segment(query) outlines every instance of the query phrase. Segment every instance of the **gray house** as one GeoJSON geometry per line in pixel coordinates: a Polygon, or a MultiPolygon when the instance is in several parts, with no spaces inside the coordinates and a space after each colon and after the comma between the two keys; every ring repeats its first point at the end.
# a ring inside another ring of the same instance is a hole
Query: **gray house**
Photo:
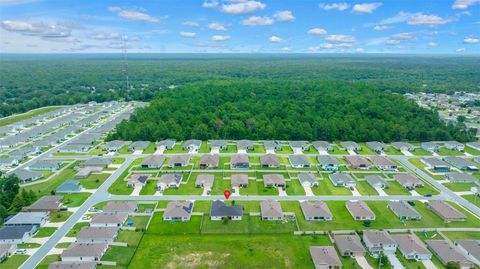
{"type": "Polygon", "coordinates": [[[274,200],[265,200],[260,203],[261,219],[264,220],[282,220],[284,216],[282,209],[282,208],[279,202],[274,200]]]}
{"type": "Polygon", "coordinates": [[[48,221],[49,217],[49,213],[47,212],[20,212],[15,215],[7,220],[4,224],[4,226],[29,226],[33,225],[38,227],[42,227],[48,221]]]}
{"type": "Polygon", "coordinates": [[[382,156],[370,156],[369,158],[375,167],[381,170],[385,170],[390,171],[397,170],[398,167],[397,164],[392,161],[386,157],[382,156]]]}
{"type": "Polygon", "coordinates": [[[82,186],[78,180],[65,180],[61,185],[56,188],[56,193],[76,193],[81,191],[82,190],[82,186]]]}
{"type": "Polygon", "coordinates": [[[297,154],[295,155],[289,155],[288,158],[292,168],[306,168],[310,167],[310,164],[307,157],[304,155],[297,154]]]}
{"type": "Polygon", "coordinates": [[[231,177],[231,186],[234,187],[244,188],[248,187],[248,175],[244,174],[232,174],[231,177]]]}
{"type": "Polygon", "coordinates": [[[243,208],[239,205],[233,205],[229,206],[224,203],[224,202],[217,200],[213,202],[210,213],[211,220],[221,220],[227,218],[225,219],[237,220],[241,220],[243,215],[243,208]]]}
{"type": "Polygon", "coordinates": [[[103,208],[103,212],[106,213],[127,213],[125,214],[135,213],[138,209],[138,203],[136,202],[122,201],[111,201],[113,202],[108,202],[103,208]]]}
{"type": "Polygon", "coordinates": [[[312,143],[315,148],[318,151],[329,151],[333,150],[333,146],[329,143],[326,141],[316,141],[312,143]]]}
{"type": "Polygon", "coordinates": [[[28,167],[29,170],[49,170],[54,171],[59,170],[61,166],[61,162],[60,161],[52,160],[41,160],[37,161],[28,167]]]}
{"type": "Polygon", "coordinates": [[[52,212],[60,210],[62,206],[63,196],[59,195],[46,195],[48,196],[44,196],[29,206],[23,208],[24,213],[25,212],[52,212]]]}
{"type": "Polygon", "coordinates": [[[310,253],[315,269],[338,269],[342,268],[342,264],[340,260],[334,247],[332,246],[310,246],[310,253]]]}
{"type": "Polygon", "coordinates": [[[167,139],[165,140],[164,140],[157,142],[157,149],[164,150],[172,150],[176,142],[176,140],[171,139],[167,139]]]}
{"type": "Polygon", "coordinates": [[[394,179],[404,187],[410,190],[414,189],[416,187],[424,187],[424,185],[422,181],[417,178],[413,175],[409,173],[406,173],[402,174],[396,174],[394,175],[394,179]]]}
{"type": "Polygon", "coordinates": [[[400,251],[405,259],[412,260],[429,260],[432,258],[432,254],[427,248],[423,242],[414,234],[401,234],[399,235],[392,235],[392,237],[397,244],[400,251]]]}
{"type": "Polygon", "coordinates": [[[448,157],[444,157],[444,161],[457,168],[461,170],[476,171],[480,170],[479,169],[477,165],[472,162],[462,158],[455,156],[446,156],[448,157]]]}
{"type": "Polygon", "coordinates": [[[377,257],[380,253],[391,254],[395,253],[398,245],[387,231],[381,230],[368,230],[363,232],[363,240],[366,247],[373,257],[377,257]]]}
{"type": "Polygon", "coordinates": [[[0,229],[0,246],[4,244],[21,244],[26,242],[35,234],[37,230],[37,226],[35,225],[26,225],[22,226],[5,226],[1,228],[0,229]]]}
{"type": "Polygon", "coordinates": [[[309,145],[308,141],[290,141],[289,144],[292,149],[294,152],[301,151],[308,151],[310,147],[310,143],[309,145]]]}
{"type": "Polygon", "coordinates": [[[439,146],[435,143],[431,142],[423,142],[425,143],[421,143],[421,148],[429,152],[437,152],[439,150],[439,146]]]}
{"type": "Polygon", "coordinates": [[[128,214],[122,213],[97,213],[92,219],[90,223],[91,228],[92,227],[120,227],[124,224],[128,217],[128,214]]]}
{"type": "Polygon", "coordinates": [[[217,154],[206,154],[201,156],[199,164],[200,169],[206,169],[213,168],[217,168],[219,164],[219,155],[217,154]]]}
{"type": "Polygon", "coordinates": [[[353,151],[357,152],[361,150],[361,148],[356,142],[350,141],[343,141],[342,143],[341,141],[341,146],[347,150],[352,151],[353,151]]]}
{"type": "Polygon", "coordinates": [[[414,150],[414,146],[412,144],[405,142],[394,142],[390,144],[396,149],[400,151],[412,151],[414,150]]]}
{"type": "Polygon", "coordinates": [[[348,174],[338,173],[334,173],[336,174],[329,174],[329,178],[334,186],[339,187],[355,187],[356,184],[353,178],[348,174]]]}
{"type": "Polygon", "coordinates": [[[264,141],[264,146],[266,150],[266,151],[273,152],[277,150],[281,150],[282,148],[280,142],[276,141],[264,141]]]}
{"type": "Polygon", "coordinates": [[[445,201],[437,200],[432,200],[427,203],[430,209],[440,217],[446,222],[457,221],[465,221],[466,219],[465,215],[453,207],[445,201]]]}
{"type": "Polygon", "coordinates": [[[389,201],[387,207],[392,210],[393,213],[401,220],[419,220],[421,219],[421,215],[410,205],[407,202],[403,201],[389,201]]]}
{"type": "Polygon", "coordinates": [[[317,159],[323,170],[330,171],[338,170],[339,166],[340,168],[340,163],[336,158],[329,155],[319,155],[317,158],[317,159]]]}
{"type": "Polygon", "coordinates": [[[68,248],[64,250],[60,256],[62,261],[70,261],[68,262],[76,261],[76,262],[80,261],[85,262],[100,261],[101,258],[105,253],[109,245],[105,243],[72,243],[68,248]]]}
{"type": "Polygon", "coordinates": [[[375,152],[379,154],[387,150],[387,145],[381,142],[376,141],[372,141],[370,142],[366,142],[366,146],[375,152]]]}
{"type": "Polygon", "coordinates": [[[193,210],[193,206],[194,206],[193,202],[189,201],[181,202],[183,201],[171,201],[167,206],[167,207],[164,212],[163,216],[163,220],[166,221],[188,221],[191,219],[191,215],[193,210]]]}
{"type": "Polygon", "coordinates": [[[455,244],[460,252],[466,256],[469,259],[475,263],[475,264],[480,265],[480,240],[456,240],[455,244]]]}
{"type": "Polygon", "coordinates": [[[214,175],[210,174],[199,174],[196,179],[195,184],[196,187],[198,188],[211,189],[213,185],[214,179],[214,175]]]}
{"type": "Polygon", "coordinates": [[[237,142],[237,149],[239,150],[243,150],[247,151],[250,150],[254,150],[254,146],[252,141],[248,140],[240,140],[238,141],[237,142]]]}
{"type": "Polygon", "coordinates": [[[148,155],[143,161],[141,165],[142,168],[154,168],[156,169],[161,168],[161,167],[165,161],[166,157],[163,155],[148,155]]]}
{"type": "Polygon", "coordinates": [[[451,167],[448,163],[445,162],[440,159],[436,158],[421,158],[422,162],[429,168],[432,169],[437,172],[446,172],[450,171],[451,167]]]}
{"type": "Polygon", "coordinates": [[[190,155],[183,154],[185,155],[172,155],[169,162],[168,166],[171,168],[176,167],[184,167],[189,165],[190,159],[190,155]]]}
{"type": "Polygon", "coordinates": [[[450,150],[454,150],[458,151],[463,152],[465,148],[464,144],[460,143],[456,141],[447,141],[444,143],[444,147],[450,150]]]}
{"type": "Polygon", "coordinates": [[[250,166],[248,155],[244,154],[235,154],[237,155],[232,155],[231,158],[230,165],[232,169],[248,169],[250,166]]]}
{"type": "Polygon", "coordinates": [[[117,238],[119,227],[90,227],[86,226],[81,228],[76,237],[76,243],[105,243],[109,244],[113,242],[117,238]]]}
{"type": "Polygon", "coordinates": [[[352,234],[354,235],[334,235],[334,241],[339,251],[341,256],[351,256],[349,257],[365,256],[366,252],[365,248],[362,244],[360,238],[357,234],[352,234]]]}
{"type": "Polygon", "coordinates": [[[326,203],[322,201],[305,201],[301,203],[301,208],[304,216],[306,220],[311,221],[329,221],[333,219],[333,215],[329,209],[326,203]]]}
{"type": "Polygon", "coordinates": [[[183,178],[183,174],[166,173],[168,174],[163,174],[159,179],[157,185],[157,190],[162,191],[168,188],[172,188],[174,189],[179,188],[181,182],[183,178]]]}
{"type": "Polygon", "coordinates": [[[14,175],[20,180],[20,182],[24,183],[37,180],[41,178],[43,176],[42,173],[38,172],[31,171],[21,168],[20,168],[6,174],[7,176],[14,175]]]}
{"type": "Polygon", "coordinates": [[[346,207],[349,212],[352,216],[354,220],[375,220],[376,216],[374,212],[370,209],[366,203],[362,201],[347,201],[346,203],[346,207]]]}
{"type": "Polygon", "coordinates": [[[284,176],[280,174],[267,174],[263,175],[264,186],[267,187],[278,187],[285,188],[286,186],[286,182],[284,176]]]}
{"type": "Polygon", "coordinates": [[[280,166],[280,162],[278,157],[276,154],[272,154],[271,153],[263,155],[260,158],[260,163],[262,167],[269,168],[277,168],[280,166]]]}
{"type": "Polygon", "coordinates": [[[384,189],[389,188],[389,186],[388,182],[384,179],[377,175],[367,175],[369,176],[365,176],[365,180],[374,188],[379,188],[384,189]]]}
{"type": "Polygon", "coordinates": [[[194,139],[192,140],[188,140],[184,142],[183,148],[184,150],[193,151],[195,152],[199,150],[202,142],[199,140],[194,139]]]}
{"type": "Polygon", "coordinates": [[[318,186],[318,178],[316,178],[314,174],[308,173],[302,173],[298,175],[299,182],[300,182],[302,186],[307,187],[318,186]]]}
{"type": "Polygon", "coordinates": [[[104,146],[104,149],[109,152],[117,152],[119,149],[128,144],[126,141],[114,140],[115,141],[111,141],[107,142],[104,146]]]}
{"type": "Polygon", "coordinates": [[[129,145],[128,150],[131,151],[144,151],[150,144],[150,142],[148,141],[136,141],[129,145]]]}
{"type": "Polygon", "coordinates": [[[465,173],[447,173],[449,174],[445,174],[445,179],[446,179],[453,183],[474,183],[478,181],[479,180],[475,177],[469,174],[465,173]]]}
{"type": "Polygon", "coordinates": [[[462,268],[473,268],[474,263],[471,261],[463,254],[458,250],[447,240],[425,240],[428,247],[435,255],[439,259],[443,265],[447,265],[450,262],[454,262],[459,263],[462,268]]]}
{"type": "Polygon", "coordinates": [[[112,162],[113,161],[109,158],[95,157],[93,157],[89,159],[80,164],[79,165],[80,168],[89,167],[94,167],[105,168],[109,166],[112,162]]]}
{"type": "Polygon", "coordinates": [[[221,150],[226,150],[228,146],[228,144],[227,140],[210,140],[210,149],[221,150]]]}

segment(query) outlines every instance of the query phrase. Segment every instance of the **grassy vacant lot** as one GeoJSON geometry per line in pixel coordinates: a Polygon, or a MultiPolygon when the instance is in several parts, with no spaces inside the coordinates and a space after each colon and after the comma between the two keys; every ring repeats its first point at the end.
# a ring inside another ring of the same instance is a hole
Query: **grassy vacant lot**
{"type": "Polygon", "coordinates": [[[438,152],[439,155],[444,156],[463,156],[464,154],[465,153],[456,150],[452,150],[442,147],[441,147],[438,152]]]}
{"type": "Polygon", "coordinates": [[[152,141],[146,149],[145,147],[145,151],[144,149],[143,154],[151,154],[155,153],[156,149],[156,144],[153,142],[152,141]]]}
{"type": "Polygon", "coordinates": [[[13,255],[6,260],[1,263],[0,264],[0,269],[5,269],[20,268],[21,265],[27,260],[29,256],[27,255],[13,255]]]}
{"type": "Polygon", "coordinates": [[[66,235],[68,237],[76,237],[77,234],[81,229],[83,227],[89,226],[89,223],[87,222],[77,222],[72,228],[66,235]]]}
{"type": "Polygon", "coordinates": [[[356,181],[356,188],[360,193],[360,194],[368,196],[373,195],[378,195],[378,193],[367,181],[361,180],[363,181],[356,181]]]}
{"type": "Polygon", "coordinates": [[[58,212],[57,212],[50,214],[50,222],[63,222],[67,220],[72,214],[72,212],[66,211],[60,211],[58,212]]]}
{"type": "Polygon", "coordinates": [[[148,180],[146,184],[142,189],[140,192],[140,195],[152,195],[156,193],[157,189],[157,180],[148,180]]]}
{"type": "Polygon", "coordinates": [[[264,187],[264,185],[263,181],[249,180],[249,184],[247,188],[240,188],[240,194],[243,195],[278,195],[279,193],[277,188],[268,188],[264,187]]]}
{"type": "Polygon", "coordinates": [[[8,125],[13,123],[31,118],[35,116],[55,110],[60,108],[60,106],[51,106],[47,107],[44,107],[28,111],[28,112],[20,114],[17,114],[6,117],[0,119],[0,127],[8,125]]]}
{"type": "MultiPolygon", "coordinates": [[[[146,233],[129,267],[134,269],[139,268],[212,268],[300,268],[314,268],[310,257],[309,246],[319,246],[332,245],[327,236],[304,236],[282,235],[252,235],[248,236],[242,235],[187,235],[168,236],[156,235],[146,233]]],[[[354,260],[341,259],[345,268],[353,268],[354,260]]]]}
{"type": "Polygon", "coordinates": [[[69,207],[78,207],[83,204],[83,202],[92,194],[87,192],[81,192],[83,193],[79,193],[65,194],[64,197],[63,204],[69,207]]]}
{"type": "Polygon", "coordinates": [[[386,151],[385,152],[386,154],[391,155],[403,155],[403,153],[392,146],[388,146],[386,151]]]}
{"type": "Polygon", "coordinates": [[[300,182],[301,181],[294,179],[296,180],[293,180],[287,181],[287,184],[286,191],[288,195],[304,195],[306,194],[304,189],[300,182]]]}
{"type": "Polygon", "coordinates": [[[432,153],[421,148],[415,148],[412,152],[413,155],[420,156],[432,156],[432,153]]]}
{"type": "Polygon", "coordinates": [[[410,193],[405,187],[401,186],[398,182],[394,181],[388,181],[389,187],[390,188],[385,189],[385,192],[389,195],[410,195],[410,193]]]}
{"type": "Polygon", "coordinates": [[[100,187],[111,174],[106,173],[102,173],[100,174],[92,174],[86,178],[82,179],[79,179],[81,185],[86,189],[96,189],[100,187]]]}
{"type": "Polygon", "coordinates": [[[323,180],[319,180],[319,185],[314,187],[312,187],[312,190],[315,195],[352,195],[351,190],[345,187],[335,187],[327,177],[325,175],[323,180]]]}
{"type": "Polygon", "coordinates": [[[109,188],[109,193],[117,195],[129,195],[132,193],[133,189],[126,186],[126,182],[125,179],[128,175],[131,168],[136,165],[140,165],[143,161],[143,158],[139,158],[135,160],[130,164],[130,165],[109,188]]]}
{"type": "Polygon", "coordinates": [[[479,187],[474,183],[444,183],[443,185],[453,191],[458,192],[466,191],[470,191],[471,187],[479,187]]]}
{"type": "Polygon", "coordinates": [[[210,220],[209,216],[206,214],[202,222],[201,233],[204,234],[242,234],[246,235],[253,234],[288,233],[292,234],[296,229],[295,222],[290,221],[286,223],[282,223],[281,221],[262,221],[259,216],[254,216],[244,215],[241,221],[233,221],[231,220],[227,222],[221,221],[214,221],[210,220]]]}
{"type": "Polygon", "coordinates": [[[34,238],[42,238],[51,236],[57,229],[58,228],[52,227],[40,227],[37,232],[34,236],[34,238]]]}
{"type": "Polygon", "coordinates": [[[480,207],[480,198],[479,196],[475,197],[475,195],[465,195],[461,197],[469,201],[474,204],[478,207],[480,207]]]}

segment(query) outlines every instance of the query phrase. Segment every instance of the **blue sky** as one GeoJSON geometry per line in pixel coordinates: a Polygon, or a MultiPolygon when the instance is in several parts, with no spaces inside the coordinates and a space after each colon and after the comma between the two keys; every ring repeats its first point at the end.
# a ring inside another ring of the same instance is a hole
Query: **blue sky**
{"type": "Polygon", "coordinates": [[[188,0],[115,1],[25,0],[0,0],[0,51],[4,53],[63,53],[120,52],[124,39],[130,52],[193,52],[326,53],[441,53],[480,54],[480,0],[428,0],[340,1],[286,0],[279,1],[217,0],[198,1],[188,0]]]}

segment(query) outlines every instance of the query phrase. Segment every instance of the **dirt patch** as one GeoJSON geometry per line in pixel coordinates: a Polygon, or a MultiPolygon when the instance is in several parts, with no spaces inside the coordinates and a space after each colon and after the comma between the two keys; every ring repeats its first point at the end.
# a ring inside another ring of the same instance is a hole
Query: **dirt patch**
{"type": "Polygon", "coordinates": [[[200,266],[207,266],[207,268],[221,268],[223,264],[223,260],[229,256],[229,253],[224,253],[220,255],[212,252],[195,252],[184,255],[173,255],[170,260],[164,267],[168,269],[173,269],[181,267],[184,268],[196,268],[200,266]]]}

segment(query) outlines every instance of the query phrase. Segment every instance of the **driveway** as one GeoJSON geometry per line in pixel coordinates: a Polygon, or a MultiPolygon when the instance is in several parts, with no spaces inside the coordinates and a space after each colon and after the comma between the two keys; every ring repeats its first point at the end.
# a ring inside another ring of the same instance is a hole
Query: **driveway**
{"type": "Polygon", "coordinates": [[[393,269],[404,269],[403,265],[401,263],[398,259],[395,254],[387,254],[387,256],[389,260],[393,267],[393,269]]]}
{"type": "Polygon", "coordinates": [[[306,196],[314,196],[314,194],[310,186],[303,186],[304,190],[305,190],[306,196]]]}
{"type": "Polygon", "coordinates": [[[279,193],[279,196],[288,196],[285,190],[282,190],[284,189],[279,187],[278,189],[279,193]]]}
{"type": "Polygon", "coordinates": [[[139,196],[140,194],[141,189],[142,191],[143,186],[141,185],[135,185],[135,187],[131,195],[134,196],[139,196]]]}
{"type": "Polygon", "coordinates": [[[375,190],[378,192],[379,196],[388,196],[387,192],[386,194],[385,192],[382,188],[378,187],[375,187],[375,190]]]}
{"type": "Polygon", "coordinates": [[[437,268],[433,263],[431,260],[422,260],[422,264],[424,265],[426,269],[437,269],[437,268]]]}
{"type": "Polygon", "coordinates": [[[365,257],[363,256],[356,256],[355,259],[360,267],[364,269],[373,269],[373,267],[369,265],[365,257]]]}
{"type": "Polygon", "coordinates": [[[353,196],[362,196],[356,188],[357,187],[353,187],[353,190],[351,190],[353,196]]]}

